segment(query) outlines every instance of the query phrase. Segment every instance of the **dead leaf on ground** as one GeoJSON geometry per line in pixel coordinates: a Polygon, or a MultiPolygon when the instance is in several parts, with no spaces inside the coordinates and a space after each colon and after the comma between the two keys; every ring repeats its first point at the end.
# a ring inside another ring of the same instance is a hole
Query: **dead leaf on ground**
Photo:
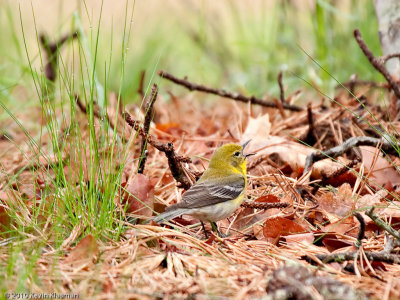
{"type": "Polygon", "coordinates": [[[65,263],[75,265],[73,266],[81,265],[92,262],[93,259],[98,255],[99,251],[97,240],[90,234],[84,238],[70,251],[69,255],[65,258],[65,263]]]}
{"type": "Polygon", "coordinates": [[[349,216],[351,217],[342,218],[325,226],[324,229],[326,232],[330,232],[335,233],[356,237],[359,231],[359,223],[355,221],[353,216],[349,216]]]}
{"type": "MultiPolygon", "coordinates": [[[[270,155],[275,154],[279,155],[280,159],[284,162],[288,163],[292,170],[298,170],[304,167],[307,156],[315,151],[313,148],[305,146],[299,143],[280,136],[271,136],[270,134],[271,124],[267,113],[256,118],[250,118],[243,136],[247,140],[251,139],[251,144],[250,142],[246,149],[250,153],[255,153],[257,154],[250,159],[253,160],[270,155]]],[[[327,160],[316,162],[313,167],[312,176],[316,178],[321,178],[321,172],[333,172],[340,168],[340,164],[327,160]]]]}
{"type": "Polygon", "coordinates": [[[355,245],[354,244],[350,239],[346,239],[335,234],[331,233],[323,233],[320,238],[322,240],[322,244],[331,252],[335,251],[335,250],[351,246],[355,245]]]}
{"type": "Polygon", "coordinates": [[[385,203],[385,198],[388,194],[388,192],[384,190],[380,190],[373,194],[374,195],[368,194],[363,196],[358,199],[356,203],[356,207],[357,209],[361,208],[365,208],[381,204],[385,203]]]}
{"type": "Polygon", "coordinates": [[[300,225],[296,222],[279,216],[278,217],[274,217],[266,220],[263,227],[263,232],[264,236],[268,241],[272,242],[276,241],[279,237],[294,234],[304,233],[307,230],[300,225]]]}
{"type": "MultiPolygon", "coordinates": [[[[169,123],[156,124],[155,128],[158,130],[178,137],[182,135],[183,134],[187,134],[187,132],[182,129],[178,123],[174,122],[167,122],[169,123]]],[[[162,136],[162,134],[158,134],[158,136],[162,136]]]]}
{"type": "Polygon", "coordinates": [[[154,188],[147,176],[139,173],[131,177],[126,184],[125,191],[122,195],[122,204],[128,205],[126,212],[128,213],[132,213],[140,217],[141,216],[149,217],[152,215],[154,206],[153,205],[154,192],[154,188]]]}
{"type": "Polygon", "coordinates": [[[314,241],[314,234],[311,232],[307,232],[309,233],[304,233],[289,235],[285,236],[285,239],[288,246],[294,246],[298,244],[312,244],[314,241]]]}
{"type": "Polygon", "coordinates": [[[269,194],[271,195],[265,195],[261,196],[254,201],[254,202],[269,203],[275,203],[280,202],[279,198],[277,196],[273,195],[269,194]]]}
{"type": "Polygon", "coordinates": [[[400,184],[400,174],[393,166],[383,155],[379,150],[373,147],[365,146],[361,146],[360,149],[362,156],[362,161],[369,172],[370,170],[370,175],[368,176],[372,183],[378,186],[383,186],[389,183],[393,186],[400,184]],[[377,155],[377,151],[379,152],[377,155]]]}
{"type": "Polygon", "coordinates": [[[324,194],[318,199],[319,207],[330,213],[334,214],[338,216],[344,216],[348,214],[353,210],[352,187],[347,183],[341,185],[338,189],[336,194],[329,192],[324,194]]]}

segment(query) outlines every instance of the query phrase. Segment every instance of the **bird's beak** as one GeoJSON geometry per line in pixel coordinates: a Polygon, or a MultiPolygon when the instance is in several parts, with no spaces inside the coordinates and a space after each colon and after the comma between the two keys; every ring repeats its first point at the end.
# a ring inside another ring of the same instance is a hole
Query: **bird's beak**
{"type": "MultiPolygon", "coordinates": [[[[251,139],[242,144],[242,154],[243,152],[243,151],[248,144],[250,143],[251,139]]],[[[247,154],[243,154],[246,158],[250,156],[255,155],[255,153],[251,153],[247,154]]]]}
{"type": "Polygon", "coordinates": [[[247,141],[241,145],[243,149],[244,150],[246,146],[250,143],[251,139],[247,141]]]}

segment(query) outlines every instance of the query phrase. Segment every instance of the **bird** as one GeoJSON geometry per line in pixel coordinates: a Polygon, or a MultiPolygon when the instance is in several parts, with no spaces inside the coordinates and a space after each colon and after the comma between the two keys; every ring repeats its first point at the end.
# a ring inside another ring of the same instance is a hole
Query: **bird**
{"type": "Polygon", "coordinates": [[[210,222],[213,230],[221,237],[226,237],[218,229],[216,222],[231,216],[240,205],[245,198],[245,192],[247,185],[247,157],[255,154],[244,154],[243,151],[250,141],[250,140],[241,145],[232,143],[225,144],[218,148],[213,154],[208,167],[203,174],[195,184],[183,194],[181,201],[171,206],[167,207],[166,211],[160,214],[153,219],[157,223],[165,222],[181,215],[190,215],[200,220],[207,239],[209,237],[202,222],[210,222]]]}

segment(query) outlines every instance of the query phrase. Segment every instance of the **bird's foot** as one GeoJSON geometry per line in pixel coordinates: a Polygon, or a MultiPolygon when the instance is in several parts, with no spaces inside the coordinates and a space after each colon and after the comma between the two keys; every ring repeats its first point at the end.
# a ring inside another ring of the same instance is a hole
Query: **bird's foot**
{"type": "Polygon", "coordinates": [[[210,222],[211,225],[214,232],[215,231],[218,235],[218,236],[222,238],[226,238],[229,236],[220,232],[216,223],[214,222],[210,222]]]}

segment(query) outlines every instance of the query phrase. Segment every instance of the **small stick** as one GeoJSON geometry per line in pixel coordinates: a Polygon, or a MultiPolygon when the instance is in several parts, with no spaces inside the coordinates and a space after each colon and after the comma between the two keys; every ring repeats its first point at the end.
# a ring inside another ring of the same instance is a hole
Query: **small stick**
{"type": "Polygon", "coordinates": [[[393,78],[384,65],[387,60],[394,57],[399,57],[400,54],[392,54],[381,57],[375,57],[368,47],[365,43],[359,30],[355,28],[354,32],[354,36],[359,46],[363,52],[366,57],[374,68],[384,76],[387,82],[388,82],[397,98],[400,99],[400,86],[397,81],[393,78]]]}
{"type": "Polygon", "coordinates": [[[144,83],[146,72],[145,70],[142,70],[140,76],[139,86],[137,91],[139,95],[140,95],[143,100],[144,96],[144,83]]]}
{"type": "MultiPolygon", "coordinates": [[[[190,158],[177,155],[172,142],[165,144],[158,141],[149,134],[147,136],[147,142],[158,150],[164,153],[167,157],[170,170],[175,180],[179,183],[180,187],[184,188],[186,190],[190,188],[192,184],[186,175],[182,167],[181,162],[191,162],[190,158]]],[[[124,111],[123,116],[126,122],[136,131],[143,137],[146,137],[146,133],[144,132],[143,128],[140,127],[139,122],[133,120],[129,113],[125,112],[124,111]]]]}
{"type": "MultiPolygon", "coordinates": [[[[85,114],[87,114],[87,110],[85,105],[81,100],[78,94],[75,94],[75,98],[77,105],[81,111],[85,114]]],[[[93,111],[93,115],[97,118],[101,120],[102,118],[101,114],[97,108],[97,104],[96,103],[92,103],[94,104],[93,111]]],[[[105,113],[105,117],[112,130],[114,130],[115,127],[113,122],[109,116],[107,112],[105,113]]]]}
{"type": "MultiPolygon", "coordinates": [[[[216,89],[197,84],[190,82],[186,79],[180,79],[171,74],[164,71],[159,71],[158,73],[161,77],[171,81],[186,88],[191,91],[198,91],[213,94],[222,97],[228,98],[233,100],[242,102],[247,103],[255,104],[266,107],[277,108],[277,104],[273,102],[269,101],[265,101],[254,96],[247,97],[241,94],[229,92],[221,89],[216,89]]],[[[295,111],[301,111],[304,110],[300,107],[286,103],[283,103],[282,105],[284,109],[295,111]]]]}
{"type": "Polygon", "coordinates": [[[400,58],[400,53],[393,53],[391,54],[385,55],[380,57],[380,58],[384,63],[388,62],[386,61],[389,60],[393,58],[400,58]]]}
{"type": "Polygon", "coordinates": [[[46,35],[42,33],[39,38],[42,45],[46,53],[47,58],[47,62],[45,66],[45,75],[49,80],[53,82],[55,81],[58,68],[58,52],[61,47],[64,43],[70,39],[78,38],[78,32],[72,32],[74,33],[67,34],[55,42],[50,43],[46,35]]]}
{"type": "Polygon", "coordinates": [[[289,206],[289,203],[266,203],[258,202],[260,203],[249,202],[245,202],[240,205],[242,207],[249,208],[260,209],[265,210],[273,208],[284,208],[289,206]]]}
{"type": "MultiPolygon", "coordinates": [[[[81,111],[85,114],[87,114],[87,110],[85,105],[81,100],[78,94],[75,94],[74,98],[75,98],[77,105],[81,111]]],[[[96,115],[95,111],[94,114],[95,115],[96,115]]]]}
{"type": "Polygon", "coordinates": [[[357,212],[356,212],[352,214],[356,217],[360,224],[360,229],[358,234],[356,243],[355,244],[357,248],[360,248],[362,244],[362,239],[364,238],[365,234],[365,222],[362,216],[357,212]]]}
{"type": "Polygon", "coordinates": [[[150,98],[147,100],[145,108],[145,119],[143,124],[143,128],[145,135],[146,136],[142,137],[141,149],[140,154],[141,152],[141,159],[139,160],[138,173],[139,173],[143,174],[147,158],[147,138],[149,133],[150,125],[153,115],[153,106],[157,98],[158,92],[158,88],[157,84],[153,84],[152,90],[150,98]]]}
{"type": "Polygon", "coordinates": [[[347,140],[342,144],[329,149],[325,151],[316,151],[307,156],[305,165],[303,175],[309,171],[314,163],[321,160],[328,158],[334,158],[350,150],[355,147],[362,146],[372,146],[376,147],[377,145],[381,144],[381,150],[387,154],[398,155],[396,149],[386,140],[382,138],[377,138],[362,136],[358,137],[352,137],[347,140]]]}
{"type": "Polygon", "coordinates": [[[283,74],[283,73],[281,70],[278,75],[278,81],[280,92],[280,100],[282,104],[285,104],[286,102],[284,92],[284,88],[282,80],[283,74]]]}
{"type": "Polygon", "coordinates": [[[378,253],[386,254],[390,254],[395,247],[400,246],[400,241],[395,239],[392,239],[386,231],[385,234],[387,241],[383,250],[378,253]]]}
{"type": "Polygon", "coordinates": [[[357,79],[357,74],[352,74],[350,78],[349,85],[349,96],[352,97],[355,93],[355,82],[357,79]]]}
{"type": "Polygon", "coordinates": [[[316,142],[318,139],[317,134],[316,136],[315,130],[314,119],[312,109],[312,104],[310,103],[308,103],[307,108],[307,115],[309,128],[304,142],[311,146],[313,146],[316,142]]]}
{"type": "Polygon", "coordinates": [[[278,110],[279,110],[279,112],[283,119],[287,118],[286,117],[285,112],[283,107],[283,103],[278,100],[279,99],[274,98],[273,101],[276,105],[278,110]]]}
{"type": "Polygon", "coordinates": [[[366,211],[365,214],[371,218],[377,225],[386,231],[394,237],[399,241],[400,241],[400,232],[391,227],[391,226],[378,217],[374,212],[375,207],[372,207],[366,211]]]}

